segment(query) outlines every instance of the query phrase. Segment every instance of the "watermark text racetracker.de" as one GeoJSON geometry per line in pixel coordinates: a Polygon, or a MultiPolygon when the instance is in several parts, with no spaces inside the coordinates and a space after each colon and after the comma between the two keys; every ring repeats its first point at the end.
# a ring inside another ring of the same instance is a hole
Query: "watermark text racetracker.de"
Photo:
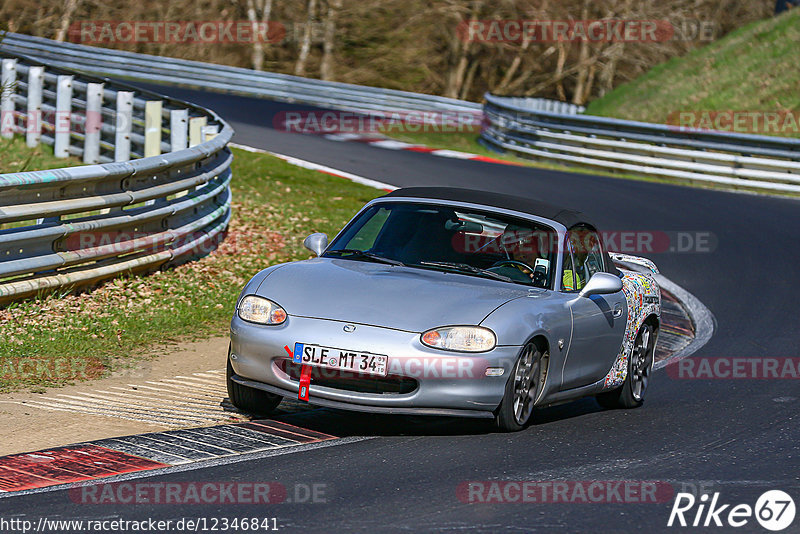
{"type": "Polygon", "coordinates": [[[607,481],[593,480],[553,480],[541,481],[519,480],[502,480],[498,481],[464,481],[457,486],[456,493],[459,501],[469,504],[533,503],[546,504],[564,503],[569,504],[582,503],[591,504],[628,503],[633,504],[656,503],[665,503],[670,501],[675,493],[671,484],[658,481],[611,480],[607,481]]]}
{"type": "Polygon", "coordinates": [[[254,22],[244,20],[236,21],[213,20],[193,21],[168,20],[164,21],[121,20],[86,20],[73,22],[68,31],[69,41],[78,43],[106,45],[120,43],[200,44],[227,44],[280,43],[286,35],[286,28],[282,23],[274,21],[254,22]]]}
{"type": "MultiPolygon", "coordinates": [[[[716,250],[718,242],[716,235],[709,231],[616,230],[600,232],[599,237],[605,249],[611,252],[630,254],[680,253],[711,253],[716,250]]],[[[538,253],[542,254],[564,252],[568,251],[565,241],[559,240],[557,235],[551,232],[522,229],[513,231],[472,233],[462,231],[454,233],[452,240],[453,249],[460,253],[502,253],[511,244],[522,253],[538,253]]],[[[590,252],[596,248],[598,235],[594,231],[582,230],[572,230],[570,234],[570,245],[573,252],[580,253],[590,252]]]]}
{"type": "Polygon", "coordinates": [[[780,135],[796,137],[800,135],[800,112],[785,110],[682,110],[670,112],[667,117],[667,124],[670,128],[680,132],[711,131],[717,131],[766,135],[780,135]]]}
{"type": "Polygon", "coordinates": [[[688,380],[721,379],[725,380],[748,379],[800,380],[800,357],[698,357],[696,358],[685,358],[666,366],[667,375],[673,379],[688,380]]]}
{"type": "Polygon", "coordinates": [[[330,110],[316,111],[282,111],[275,114],[272,124],[276,130],[301,134],[363,134],[416,133],[479,133],[486,124],[486,119],[481,111],[400,110],[386,109],[387,110],[343,111],[330,110]]]}
{"type": "Polygon", "coordinates": [[[459,23],[456,29],[457,36],[464,42],[500,42],[515,43],[532,42],[545,43],[568,42],[603,42],[654,43],[672,41],[713,41],[717,33],[716,21],[691,19],[657,20],[644,20],[607,18],[598,20],[550,20],[528,19],[494,20],[470,20],[459,23]]]}
{"type": "Polygon", "coordinates": [[[138,505],[147,504],[180,505],[255,505],[288,503],[301,504],[327,503],[327,484],[318,482],[298,482],[291,484],[285,484],[278,482],[209,481],[173,483],[169,482],[134,482],[124,481],[74,487],[69,490],[69,497],[72,502],[85,505],[138,505]]]}

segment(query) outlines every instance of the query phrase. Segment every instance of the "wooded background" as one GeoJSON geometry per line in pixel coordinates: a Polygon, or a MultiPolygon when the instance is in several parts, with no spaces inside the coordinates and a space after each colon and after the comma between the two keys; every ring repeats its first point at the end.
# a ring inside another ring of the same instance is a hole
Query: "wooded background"
{"type": "Polygon", "coordinates": [[[105,46],[140,52],[381,87],[399,89],[479,101],[484,92],[554,98],[582,105],[665,61],[708,43],[692,34],[700,23],[712,28],[715,39],[753,21],[773,15],[775,0],[500,0],[496,1],[426,0],[188,0],[109,2],[105,0],[53,0],[46,2],[3,0],[0,16],[10,31],[68,41],[70,25],[84,21],[271,21],[283,24],[287,32],[281,42],[220,44],[118,43],[105,46]],[[590,20],[607,18],[635,20],[667,20],[679,29],[673,40],[653,43],[609,42],[465,42],[457,33],[458,24],[470,20],[590,20]]]}

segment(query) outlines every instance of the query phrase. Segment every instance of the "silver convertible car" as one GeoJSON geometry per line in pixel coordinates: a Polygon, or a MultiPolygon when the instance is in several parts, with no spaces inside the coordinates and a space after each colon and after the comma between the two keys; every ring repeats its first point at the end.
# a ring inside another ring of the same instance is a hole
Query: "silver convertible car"
{"type": "Polygon", "coordinates": [[[602,406],[627,408],[642,405],[648,384],[659,327],[661,304],[655,264],[641,257],[614,255],[614,259],[636,270],[619,270],[604,247],[597,229],[579,213],[526,198],[455,188],[420,187],[400,189],[367,203],[329,244],[326,234],[312,234],[304,241],[316,258],[272,266],[256,274],[243,288],[232,321],[227,380],[230,402],[244,411],[268,415],[286,395],[320,406],[389,414],[421,414],[493,418],[501,431],[517,431],[530,422],[534,407],[552,405],[585,396],[595,396],[602,406]]]}

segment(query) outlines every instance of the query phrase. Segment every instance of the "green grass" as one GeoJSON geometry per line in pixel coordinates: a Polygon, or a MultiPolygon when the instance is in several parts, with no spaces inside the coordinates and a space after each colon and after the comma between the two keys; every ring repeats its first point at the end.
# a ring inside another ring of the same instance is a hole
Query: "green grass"
{"type": "MultiPolygon", "coordinates": [[[[793,9],[777,17],[755,22],[739,29],[723,38],[680,58],[675,58],[655,67],[642,76],[616,89],[600,99],[591,102],[587,109],[588,114],[659,123],[674,122],[674,113],[682,111],[721,111],[800,112],[800,70],[798,66],[800,59],[800,10],[793,9]]],[[[797,132],[787,129],[779,134],[797,136],[797,132]]]]}
{"type": "Polygon", "coordinates": [[[0,391],[58,385],[72,383],[73,377],[39,373],[23,376],[12,370],[23,359],[81,361],[96,369],[101,366],[105,373],[132,365],[140,358],[157,355],[168,345],[183,340],[225,334],[236,299],[245,282],[258,271],[270,265],[312,256],[302,245],[305,235],[319,231],[334,235],[365,202],[383,193],[378,190],[288,164],[274,157],[234,149],[233,176],[233,216],[228,236],[220,248],[203,259],[152,275],[117,278],[89,292],[76,295],[53,295],[13,304],[0,311],[0,391]]]}
{"type": "Polygon", "coordinates": [[[17,135],[10,139],[0,139],[0,173],[13,173],[37,170],[45,170],[82,164],[80,160],[74,157],[61,159],[54,157],[52,147],[45,145],[40,145],[34,148],[27,147],[24,136],[17,135]]]}

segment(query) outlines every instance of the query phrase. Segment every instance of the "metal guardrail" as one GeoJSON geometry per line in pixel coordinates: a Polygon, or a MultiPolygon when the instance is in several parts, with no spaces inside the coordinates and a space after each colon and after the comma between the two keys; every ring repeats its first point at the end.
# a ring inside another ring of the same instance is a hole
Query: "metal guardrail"
{"type": "Polygon", "coordinates": [[[360,112],[415,111],[472,112],[480,114],[481,104],[432,95],[319,80],[188,60],[148,55],[50,40],[21,34],[7,33],[1,48],[9,51],[56,62],[64,67],[98,75],[199,88],[266,98],[274,100],[309,104],[329,108],[360,112]]]}
{"type": "Polygon", "coordinates": [[[1,49],[3,89],[0,106],[0,134],[6,138],[23,132],[30,147],[42,142],[53,145],[56,157],[80,156],[87,165],[51,170],[0,174],[0,301],[14,300],[58,288],[69,289],[125,273],[147,271],[191,260],[210,252],[223,237],[230,218],[231,154],[227,147],[234,130],[211,110],[105,79],[99,79],[1,49]]]}
{"type": "Polygon", "coordinates": [[[539,98],[519,97],[505,96],[495,98],[501,98],[507,104],[530,111],[542,111],[560,114],[569,114],[571,115],[584,113],[586,107],[550,99],[539,98]]]}
{"type": "Polygon", "coordinates": [[[484,108],[487,124],[481,135],[481,141],[491,148],[516,154],[523,157],[547,160],[596,169],[678,179],[700,183],[715,183],[737,188],[753,189],[772,192],[800,193],[800,140],[795,139],[714,131],[682,129],[674,126],[630,121],[577,114],[565,114],[529,109],[509,98],[487,94],[484,108]]]}

